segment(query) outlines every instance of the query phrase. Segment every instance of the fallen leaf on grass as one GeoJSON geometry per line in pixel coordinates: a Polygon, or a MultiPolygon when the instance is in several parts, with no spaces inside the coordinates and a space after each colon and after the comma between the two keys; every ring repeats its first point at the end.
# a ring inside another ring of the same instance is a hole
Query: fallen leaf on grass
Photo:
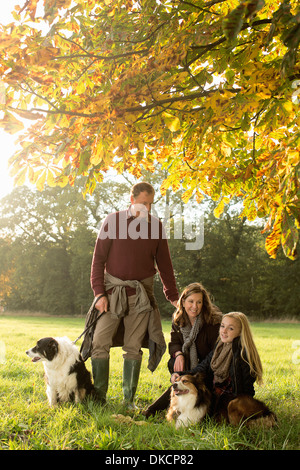
{"type": "Polygon", "coordinates": [[[112,417],[114,420],[120,423],[130,423],[138,425],[143,425],[147,424],[146,421],[135,421],[132,417],[123,415],[121,414],[113,414],[112,417]]]}

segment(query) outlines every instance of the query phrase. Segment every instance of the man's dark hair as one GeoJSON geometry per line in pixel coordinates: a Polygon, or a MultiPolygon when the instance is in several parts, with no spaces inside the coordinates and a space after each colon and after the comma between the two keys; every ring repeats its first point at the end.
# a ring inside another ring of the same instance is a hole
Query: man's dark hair
{"type": "Polygon", "coordinates": [[[134,199],[142,192],[146,192],[149,194],[154,194],[155,191],[152,185],[146,182],[141,182],[134,185],[131,190],[131,195],[134,199]]]}

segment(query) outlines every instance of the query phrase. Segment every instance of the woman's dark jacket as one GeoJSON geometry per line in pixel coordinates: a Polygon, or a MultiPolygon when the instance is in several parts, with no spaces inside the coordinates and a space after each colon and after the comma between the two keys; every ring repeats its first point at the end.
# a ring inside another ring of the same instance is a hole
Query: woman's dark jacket
{"type": "MultiPolygon", "coordinates": [[[[240,337],[236,337],[232,342],[233,358],[229,372],[229,376],[231,380],[232,392],[235,395],[246,394],[252,396],[255,394],[254,386],[255,378],[250,373],[250,365],[241,358],[241,346],[240,337]]],[[[210,366],[211,361],[214,351],[213,349],[203,361],[188,373],[195,374],[198,372],[205,372],[207,387],[213,392],[213,380],[214,374],[210,366]]],[[[183,373],[179,374],[183,376],[183,373]]]]}
{"type": "MultiPolygon", "coordinates": [[[[199,363],[200,362],[205,359],[209,352],[214,348],[216,341],[218,337],[221,320],[221,318],[217,318],[213,320],[213,324],[204,324],[199,333],[195,341],[199,363]]],[[[170,336],[169,351],[171,358],[169,361],[168,366],[171,373],[175,372],[173,369],[175,360],[174,355],[177,351],[182,351],[182,347],[184,342],[182,334],[179,327],[173,321],[170,336]]],[[[186,369],[190,368],[189,361],[189,357],[187,356],[185,357],[186,363],[186,369]]]]}

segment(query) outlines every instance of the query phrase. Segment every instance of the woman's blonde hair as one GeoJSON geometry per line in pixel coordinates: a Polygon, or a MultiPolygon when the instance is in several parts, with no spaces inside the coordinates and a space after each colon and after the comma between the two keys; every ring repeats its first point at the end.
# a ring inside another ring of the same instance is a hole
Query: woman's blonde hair
{"type": "Polygon", "coordinates": [[[201,293],[203,294],[203,305],[201,310],[201,314],[203,317],[205,323],[209,324],[213,324],[220,323],[222,317],[221,313],[216,306],[214,306],[211,300],[209,292],[205,289],[201,283],[197,282],[188,285],[182,292],[178,301],[177,308],[173,316],[173,320],[176,325],[180,327],[186,326],[189,321],[188,316],[184,308],[183,303],[190,295],[201,293]]]}
{"type": "Polygon", "coordinates": [[[250,371],[251,375],[255,376],[258,383],[261,384],[262,382],[263,369],[259,355],[253,339],[249,321],[245,314],[241,312],[231,312],[224,315],[223,318],[228,317],[234,318],[239,322],[241,327],[241,331],[240,336],[242,349],[241,350],[241,356],[244,361],[248,363],[250,367],[250,371]]]}

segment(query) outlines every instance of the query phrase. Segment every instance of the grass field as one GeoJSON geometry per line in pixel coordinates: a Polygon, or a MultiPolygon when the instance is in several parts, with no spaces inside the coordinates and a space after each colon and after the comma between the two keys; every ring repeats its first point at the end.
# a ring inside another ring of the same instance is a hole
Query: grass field
{"type": "MultiPolygon", "coordinates": [[[[53,409],[49,409],[46,398],[42,364],[33,364],[25,354],[25,350],[34,345],[36,340],[44,336],[67,336],[74,341],[82,331],[85,320],[78,318],[34,317],[15,317],[1,316],[0,324],[0,450],[56,450],[60,449],[133,450],[292,450],[299,449],[300,423],[299,387],[300,381],[300,323],[253,323],[252,328],[257,346],[264,366],[264,387],[256,387],[256,397],[266,402],[277,415],[279,422],[278,427],[271,430],[249,430],[243,427],[235,428],[228,425],[219,425],[208,419],[201,423],[185,429],[175,430],[174,426],[166,422],[162,414],[145,422],[140,413],[132,414],[127,419],[115,418],[116,414],[127,414],[122,405],[122,352],[119,348],[112,350],[110,381],[107,406],[103,407],[91,401],[81,405],[65,404],[53,409]]],[[[166,364],[168,359],[167,352],[156,372],[152,373],[146,368],[148,353],[145,349],[139,385],[135,402],[142,410],[163,392],[169,384],[169,375],[166,364]]],[[[166,339],[169,340],[170,322],[163,322],[166,339]]],[[[86,366],[91,370],[89,359],[86,366]]]]}

